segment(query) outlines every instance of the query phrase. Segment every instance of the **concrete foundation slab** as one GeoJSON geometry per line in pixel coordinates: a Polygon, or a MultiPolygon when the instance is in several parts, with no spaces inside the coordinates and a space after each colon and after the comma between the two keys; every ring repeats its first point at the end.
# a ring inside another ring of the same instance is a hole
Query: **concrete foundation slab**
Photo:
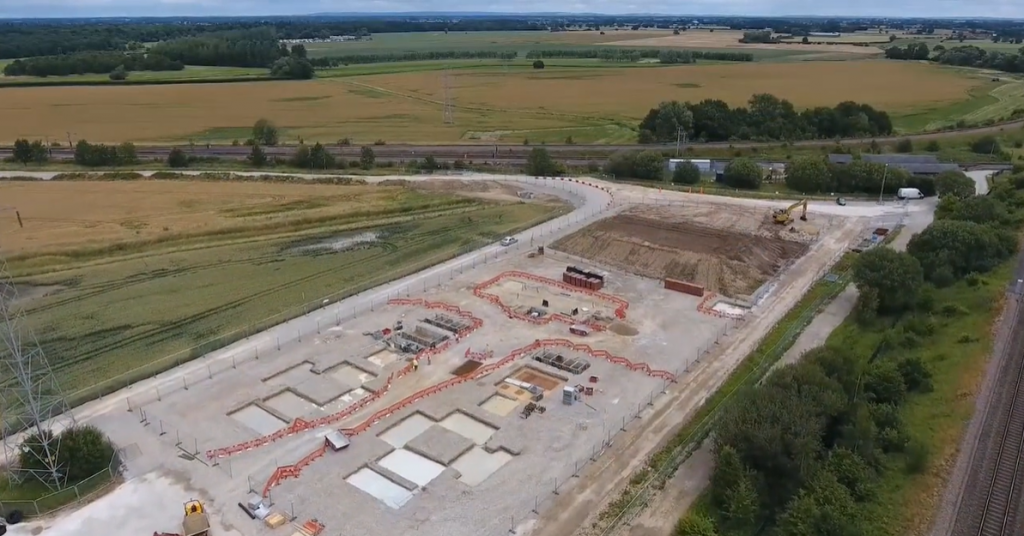
{"type": "Polygon", "coordinates": [[[367,468],[362,468],[345,479],[348,483],[379,500],[389,507],[395,509],[400,508],[413,498],[413,493],[405,489],[377,473],[367,468]]]}
{"type": "Polygon", "coordinates": [[[410,441],[421,434],[434,425],[433,421],[421,414],[415,413],[379,435],[378,437],[396,448],[402,448],[410,441]]]}
{"type": "Polygon", "coordinates": [[[438,425],[433,425],[421,434],[406,443],[405,448],[443,465],[447,466],[475,445],[470,439],[438,425]]]}
{"type": "Polygon", "coordinates": [[[265,400],[264,403],[271,408],[292,419],[305,415],[318,407],[310,401],[288,390],[285,390],[265,400]]]}
{"type": "Polygon", "coordinates": [[[324,406],[324,411],[330,413],[334,413],[342,410],[352,404],[369,395],[369,391],[362,388],[357,388],[343,395],[337,399],[324,406]]]}
{"type": "Polygon", "coordinates": [[[378,461],[381,466],[422,487],[428,484],[444,471],[444,466],[406,449],[397,449],[378,461]]]}
{"type": "Polygon", "coordinates": [[[511,399],[501,395],[495,394],[481,404],[481,408],[498,416],[506,416],[512,413],[519,407],[520,403],[516,400],[511,399]]]}
{"type": "Polygon", "coordinates": [[[374,379],[375,375],[369,373],[351,365],[345,364],[328,370],[328,375],[345,385],[357,387],[374,379]]]}
{"type": "Polygon", "coordinates": [[[288,424],[265,410],[255,405],[250,404],[239,410],[228,415],[261,435],[271,434],[282,428],[288,424]]]}
{"type": "Polygon", "coordinates": [[[469,486],[478,486],[507,463],[512,460],[513,456],[504,450],[500,450],[490,453],[479,447],[474,447],[456,460],[451,466],[461,474],[458,480],[469,486]]]}
{"type": "Polygon", "coordinates": [[[388,350],[383,350],[368,357],[367,361],[383,368],[384,367],[400,359],[400,356],[395,352],[388,350]]]}
{"type": "Polygon", "coordinates": [[[476,445],[484,445],[491,437],[495,433],[496,429],[477,420],[461,412],[455,412],[438,423],[442,426],[473,441],[476,445]]]}

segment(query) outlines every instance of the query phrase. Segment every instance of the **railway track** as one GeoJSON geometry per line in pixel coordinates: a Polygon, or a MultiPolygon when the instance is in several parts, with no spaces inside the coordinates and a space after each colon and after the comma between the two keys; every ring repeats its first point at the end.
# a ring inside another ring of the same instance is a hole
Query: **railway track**
{"type": "Polygon", "coordinates": [[[1007,536],[1015,533],[1013,518],[1016,510],[1020,503],[1021,480],[1020,475],[1022,451],[1024,451],[1024,390],[1022,386],[1024,378],[1024,356],[1019,355],[1015,365],[1016,375],[1008,407],[1002,413],[1003,430],[999,440],[994,469],[988,485],[985,501],[977,531],[977,536],[1007,536]]]}

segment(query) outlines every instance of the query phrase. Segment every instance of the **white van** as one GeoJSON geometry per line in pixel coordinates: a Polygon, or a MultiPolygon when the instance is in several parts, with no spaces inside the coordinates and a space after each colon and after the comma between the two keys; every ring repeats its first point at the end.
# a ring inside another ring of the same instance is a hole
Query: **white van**
{"type": "Polygon", "coordinates": [[[921,199],[925,197],[919,189],[915,188],[900,188],[897,193],[897,198],[902,199],[921,199]]]}

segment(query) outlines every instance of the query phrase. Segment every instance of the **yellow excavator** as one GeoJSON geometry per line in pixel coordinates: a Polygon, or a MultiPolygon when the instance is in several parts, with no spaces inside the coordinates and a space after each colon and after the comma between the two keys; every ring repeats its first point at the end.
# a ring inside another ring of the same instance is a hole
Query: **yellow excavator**
{"type": "Polygon", "coordinates": [[[183,523],[184,536],[209,536],[210,523],[204,505],[199,501],[194,499],[185,503],[184,507],[185,513],[183,523]]]}
{"type": "Polygon", "coordinates": [[[798,207],[802,207],[802,212],[800,216],[800,220],[807,221],[807,210],[808,202],[806,199],[797,202],[784,209],[775,209],[772,214],[774,223],[782,225],[786,225],[792,222],[793,220],[792,212],[798,207]]]}

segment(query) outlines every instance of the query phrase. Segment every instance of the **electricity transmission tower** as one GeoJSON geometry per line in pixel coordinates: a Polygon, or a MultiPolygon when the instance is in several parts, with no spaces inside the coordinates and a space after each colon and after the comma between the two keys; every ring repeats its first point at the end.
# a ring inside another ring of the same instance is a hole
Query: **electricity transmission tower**
{"type": "Polygon", "coordinates": [[[443,72],[442,76],[443,96],[444,100],[443,109],[443,120],[444,124],[449,125],[454,124],[453,100],[452,100],[450,80],[450,69],[446,67],[443,72]]]}
{"type": "Polygon", "coordinates": [[[4,461],[12,482],[17,483],[29,478],[38,479],[52,489],[61,489],[66,485],[68,468],[60,465],[61,432],[73,426],[74,420],[53,372],[35,338],[28,329],[24,313],[16,304],[18,294],[8,271],[6,262],[0,249],[0,413],[0,433],[3,437],[4,461]],[[23,452],[27,458],[24,466],[19,459],[23,452]]]}

